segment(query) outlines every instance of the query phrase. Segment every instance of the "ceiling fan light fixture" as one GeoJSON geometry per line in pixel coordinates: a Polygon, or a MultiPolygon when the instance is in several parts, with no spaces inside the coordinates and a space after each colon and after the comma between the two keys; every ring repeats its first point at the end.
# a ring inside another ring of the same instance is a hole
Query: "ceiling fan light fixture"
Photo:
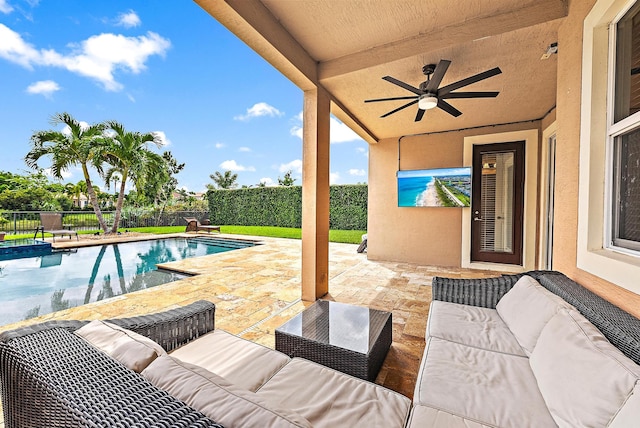
{"type": "Polygon", "coordinates": [[[418,102],[418,107],[423,110],[428,110],[432,109],[436,107],[438,103],[438,98],[432,94],[424,94],[419,97],[418,102]]]}

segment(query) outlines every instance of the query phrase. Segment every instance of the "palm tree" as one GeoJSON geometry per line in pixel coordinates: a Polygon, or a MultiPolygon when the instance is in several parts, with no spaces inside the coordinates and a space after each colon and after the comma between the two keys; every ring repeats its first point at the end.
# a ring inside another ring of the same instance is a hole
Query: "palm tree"
{"type": "MultiPolygon", "coordinates": [[[[234,189],[237,185],[237,180],[238,174],[233,173],[229,169],[222,174],[218,171],[217,171],[209,176],[214,182],[219,189],[234,189]]],[[[207,184],[207,188],[210,190],[214,190],[217,188],[211,184],[207,184]]]]}
{"type": "Polygon", "coordinates": [[[25,162],[30,168],[39,169],[38,164],[39,159],[44,156],[51,156],[52,163],[51,168],[52,175],[58,179],[62,179],[62,173],[71,167],[80,165],[82,170],[87,189],[88,196],[102,230],[106,232],[107,228],[98,203],[95,190],[92,184],[89,172],[90,164],[100,173],[102,161],[99,152],[103,138],[104,124],[95,124],[86,127],[66,112],[55,114],[51,119],[50,123],[55,126],[63,123],[70,129],[68,133],[54,130],[38,131],[31,136],[31,149],[25,157],[25,162]]]}
{"type": "Polygon", "coordinates": [[[278,182],[280,186],[283,186],[288,187],[293,186],[296,180],[296,179],[292,177],[292,171],[290,170],[285,173],[283,180],[279,176],[278,178],[278,182]]]}
{"type": "MultiPolygon", "coordinates": [[[[78,207],[81,207],[80,201],[81,195],[87,195],[87,185],[85,181],[81,180],[75,184],[71,183],[67,183],[65,186],[65,192],[77,201],[78,201],[78,207]]],[[[96,198],[99,199],[100,195],[99,189],[94,185],[94,190],[96,193],[96,198]]]]}
{"type": "Polygon", "coordinates": [[[104,161],[111,166],[104,175],[107,186],[114,177],[118,176],[120,183],[120,187],[116,204],[115,217],[111,232],[116,234],[120,221],[127,180],[131,180],[139,192],[143,189],[147,176],[157,169],[165,167],[164,160],[161,156],[147,149],[148,143],[154,143],[158,148],[163,144],[154,133],[128,132],[121,123],[114,121],[107,121],[104,126],[113,131],[102,153],[104,161]]]}

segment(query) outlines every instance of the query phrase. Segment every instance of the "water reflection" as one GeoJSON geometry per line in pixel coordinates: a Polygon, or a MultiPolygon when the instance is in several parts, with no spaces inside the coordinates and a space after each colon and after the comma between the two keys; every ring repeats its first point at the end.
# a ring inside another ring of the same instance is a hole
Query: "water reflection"
{"type": "Polygon", "coordinates": [[[197,241],[178,238],[80,248],[74,253],[55,253],[50,255],[16,260],[0,261],[0,298],[7,310],[0,313],[0,325],[43,315],[48,313],[81,305],[152,287],[186,277],[186,275],[165,271],[156,270],[156,265],[176,260],[228,251],[234,248],[216,246],[197,241]]]}

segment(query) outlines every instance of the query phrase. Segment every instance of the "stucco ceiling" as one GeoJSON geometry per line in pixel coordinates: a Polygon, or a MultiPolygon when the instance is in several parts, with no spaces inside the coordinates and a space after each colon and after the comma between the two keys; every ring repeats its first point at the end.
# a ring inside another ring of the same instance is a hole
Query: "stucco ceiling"
{"type": "Polygon", "coordinates": [[[334,113],[350,125],[359,127],[358,132],[370,141],[389,137],[539,119],[556,105],[556,56],[541,60],[548,46],[557,40],[557,31],[567,7],[565,0],[466,0],[458,2],[439,0],[195,0],[207,11],[304,90],[318,83],[327,89],[335,103],[334,113]],[[464,114],[456,118],[437,108],[426,112],[421,122],[415,122],[416,105],[384,118],[380,115],[407,103],[402,100],[364,104],[365,99],[412,95],[412,93],[381,79],[388,75],[417,87],[425,78],[421,71],[424,64],[436,63],[441,59],[451,60],[451,64],[442,82],[442,86],[494,67],[500,67],[502,74],[464,88],[465,91],[501,91],[496,99],[462,99],[449,101],[464,114]]]}

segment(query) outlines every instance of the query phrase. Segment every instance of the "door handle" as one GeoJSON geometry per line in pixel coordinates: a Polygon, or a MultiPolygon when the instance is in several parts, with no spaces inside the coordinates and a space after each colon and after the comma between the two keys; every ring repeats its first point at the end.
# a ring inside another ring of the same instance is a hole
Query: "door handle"
{"type": "Polygon", "coordinates": [[[476,221],[484,221],[483,219],[476,217],[474,217],[473,220],[476,221]]]}

